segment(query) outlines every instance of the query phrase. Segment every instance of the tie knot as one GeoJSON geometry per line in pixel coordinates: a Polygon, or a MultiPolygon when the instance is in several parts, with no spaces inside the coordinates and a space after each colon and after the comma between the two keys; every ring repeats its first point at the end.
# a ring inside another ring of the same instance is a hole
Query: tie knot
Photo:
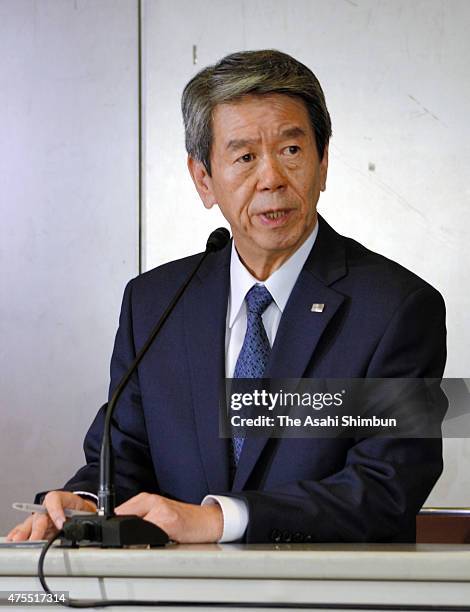
{"type": "Polygon", "coordinates": [[[245,299],[247,306],[248,312],[257,315],[262,315],[273,299],[270,293],[267,288],[263,285],[255,285],[247,292],[245,299]]]}

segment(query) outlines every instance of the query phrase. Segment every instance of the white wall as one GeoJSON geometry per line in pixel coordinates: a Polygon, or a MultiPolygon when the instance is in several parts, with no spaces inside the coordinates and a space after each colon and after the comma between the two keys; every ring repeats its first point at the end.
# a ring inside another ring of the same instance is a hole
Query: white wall
{"type": "Polygon", "coordinates": [[[35,491],[62,485],[83,462],[82,441],[90,422],[107,395],[109,363],[124,283],[138,272],[138,154],[137,3],[127,0],[74,1],[70,0],[0,0],[0,266],[0,400],[1,416],[0,439],[1,477],[0,534],[24,517],[9,509],[12,501],[30,501],[35,491]]]}
{"type": "MultiPolygon", "coordinates": [[[[470,80],[468,75],[470,4],[467,0],[295,0],[262,0],[238,1],[144,0],[144,63],[145,145],[146,155],[144,268],[203,249],[208,232],[223,221],[219,213],[203,209],[186,170],[183,129],[179,106],[182,89],[197,70],[236,50],[274,47],[292,54],[313,69],[323,86],[333,123],[328,186],[318,209],[336,229],[410,268],[443,292],[448,308],[448,362],[446,376],[469,377],[470,247],[470,189],[467,179],[470,156],[470,80]],[[198,64],[193,63],[193,44],[197,49],[198,64]]],[[[470,440],[446,440],[446,471],[427,503],[470,505],[470,440]]]]}

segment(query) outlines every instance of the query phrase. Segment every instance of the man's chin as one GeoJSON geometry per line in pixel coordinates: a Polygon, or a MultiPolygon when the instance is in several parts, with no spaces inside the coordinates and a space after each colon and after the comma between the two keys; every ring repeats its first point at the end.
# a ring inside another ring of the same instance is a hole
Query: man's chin
{"type": "Polygon", "coordinates": [[[239,254],[243,260],[253,262],[256,260],[260,262],[278,258],[287,259],[300,247],[308,236],[303,232],[292,233],[292,229],[289,233],[279,230],[268,229],[251,236],[247,240],[247,236],[238,236],[234,233],[234,239],[235,245],[239,254]]]}
{"type": "Polygon", "coordinates": [[[305,240],[308,236],[298,233],[293,234],[292,232],[287,233],[282,231],[271,230],[259,238],[258,243],[260,250],[272,253],[287,253],[285,252],[294,253],[305,240]]]}

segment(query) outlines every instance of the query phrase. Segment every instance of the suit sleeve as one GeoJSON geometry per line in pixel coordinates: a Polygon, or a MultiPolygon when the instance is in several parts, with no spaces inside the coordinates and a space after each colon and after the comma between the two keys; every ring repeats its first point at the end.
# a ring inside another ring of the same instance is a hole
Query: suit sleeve
{"type": "MultiPolygon", "coordinates": [[[[336,542],[415,541],[415,517],[442,471],[442,442],[440,438],[381,438],[377,437],[352,440],[343,469],[319,481],[304,480],[286,483],[272,490],[256,491],[244,491],[233,496],[246,500],[249,510],[249,521],[245,537],[245,542],[291,541],[336,542]]],[[[368,365],[367,378],[441,378],[445,367],[446,350],[445,306],[440,294],[429,285],[410,293],[401,303],[389,321],[368,365]]],[[[427,403],[426,409],[434,412],[438,419],[443,419],[447,406],[447,400],[440,388],[435,397],[427,403]]]]}
{"type": "MultiPolygon", "coordinates": [[[[159,492],[150,454],[145,423],[141,403],[138,376],[136,371],[123,392],[116,406],[111,431],[114,458],[116,498],[118,504],[144,490],[150,492],[159,492]]],[[[135,357],[135,351],[132,327],[132,280],[125,289],[118,328],[111,363],[111,379],[109,393],[109,399],[135,357]]],[[[105,407],[101,407],[84,439],[84,448],[86,463],[64,486],[64,490],[75,491],[86,491],[97,494],[99,482],[99,459],[105,412],[105,407]]]]}

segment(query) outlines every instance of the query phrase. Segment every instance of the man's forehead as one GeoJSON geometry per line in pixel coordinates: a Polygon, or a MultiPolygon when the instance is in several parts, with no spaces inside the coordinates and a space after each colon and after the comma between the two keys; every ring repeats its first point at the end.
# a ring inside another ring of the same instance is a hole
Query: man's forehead
{"type": "Polygon", "coordinates": [[[212,114],[213,137],[224,144],[224,148],[236,149],[259,141],[259,128],[267,128],[275,136],[282,139],[297,138],[304,138],[310,135],[311,127],[307,109],[304,101],[300,98],[279,94],[271,94],[255,95],[249,94],[237,100],[217,104],[214,108],[212,114]]]}

